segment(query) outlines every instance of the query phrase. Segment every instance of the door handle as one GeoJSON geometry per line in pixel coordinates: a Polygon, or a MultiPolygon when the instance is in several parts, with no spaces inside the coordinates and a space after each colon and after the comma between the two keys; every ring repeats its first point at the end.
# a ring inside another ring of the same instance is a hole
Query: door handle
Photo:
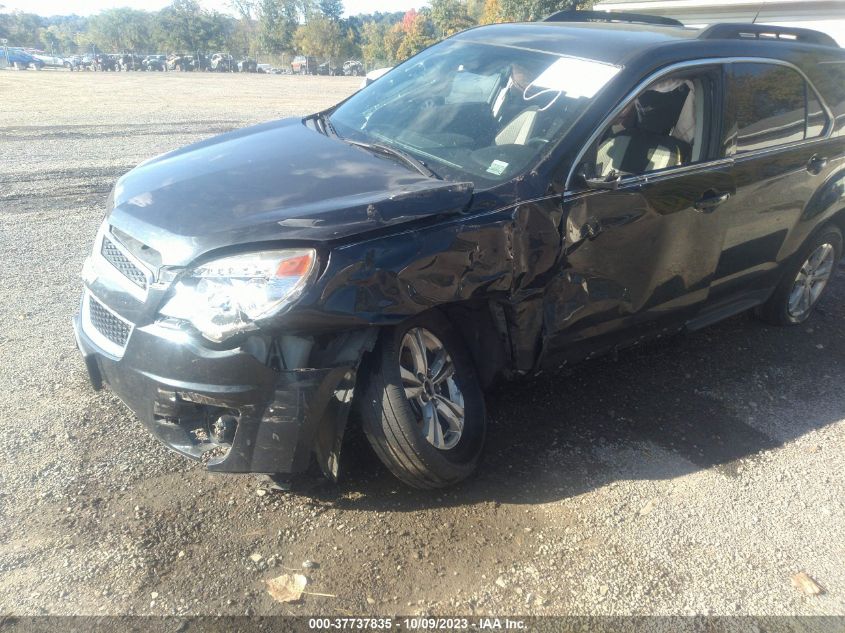
{"type": "Polygon", "coordinates": [[[818,175],[824,170],[828,163],[828,158],[817,155],[819,154],[814,154],[809,160],[806,167],[808,172],[814,175],[818,175]]]}
{"type": "Polygon", "coordinates": [[[726,202],[732,195],[728,192],[721,193],[713,190],[708,190],[699,200],[694,203],[695,210],[702,213],[711,213],[715,211],[717,207],[726,202]]]}

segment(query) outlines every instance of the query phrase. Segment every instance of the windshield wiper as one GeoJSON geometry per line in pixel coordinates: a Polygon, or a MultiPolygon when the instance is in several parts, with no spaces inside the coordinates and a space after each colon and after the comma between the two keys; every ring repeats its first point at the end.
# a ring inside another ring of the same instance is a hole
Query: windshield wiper
{"type": "Polygon", "coordinates": [[[366,149],[372,152],[396,158],[420,172],[422,175],[442,180],[442,177],[432,170],[423,162],[400,150],[385,144],[361,142],[348,139],[342,139],[349,144],[366,149]]]}

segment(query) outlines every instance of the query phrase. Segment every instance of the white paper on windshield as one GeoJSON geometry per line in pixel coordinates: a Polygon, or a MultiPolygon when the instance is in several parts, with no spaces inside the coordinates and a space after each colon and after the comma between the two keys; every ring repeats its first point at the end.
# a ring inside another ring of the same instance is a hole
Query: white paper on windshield
{"type": "Polygon", "coordinates": [[[503,174],[507,170],[509,163],[502,161],[498,160],[494,160],[486,172],[499,176],[503,174]]]}
{"type": "Polygon", "coordinates": [[[584,97],[591,98],[619,72],[619,67],[593,61],[573,58],[561,58],[556,61],[532,82],[530,87],[541,90],[546,90],[563,93],[567,97],[576,99],[584,97]]]}

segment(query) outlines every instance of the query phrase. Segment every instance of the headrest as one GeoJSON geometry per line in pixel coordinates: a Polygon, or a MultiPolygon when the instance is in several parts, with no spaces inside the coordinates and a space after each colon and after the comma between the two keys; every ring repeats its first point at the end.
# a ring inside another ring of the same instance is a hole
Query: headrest
{"type": "Polygon", "coordinates": [[[660,92],[653,90],[646,90],[637,99],[637,106],[638,128],[651,133],[668,136],[678,120],[690,91],[689,86],[682,85],[669,92],[660,92]]]}

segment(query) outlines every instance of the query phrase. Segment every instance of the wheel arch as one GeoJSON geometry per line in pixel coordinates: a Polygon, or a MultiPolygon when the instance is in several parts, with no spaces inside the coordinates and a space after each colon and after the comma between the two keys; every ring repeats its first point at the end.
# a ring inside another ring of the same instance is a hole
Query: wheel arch
{"type": "Polygon", "coordinates": [[[442,305],[438,309],[455,327],[468,350],[473,361],[482,389],[487,390],[506,374],[509,363],[509,336],[502,319],[498,317],[499,312],[495,304],[485,301],[466,301],[442,305]]]}
{"type": "MultiPolygon", "coordinates": [[[[401,327],[403,323],[430,313],[437,313],[446,318],[454,328],[469,351],[482,389],[487,390],[507,374],[510,360],[510,345],[508,332],[503,317],[499,318],[499,311],[493,302],[479,299],[453,302],[436,306],[410,316],[399,323],[379,328],[378,336],[389,327],[401,327]]],[[[366,369],[368,358],[374,351],[371,347],[363,353],[359,367],[366,369]]]]}
{"type": "Polygon", "coordinates": [[[829,222],[833,222],[845,233],[845,166],[830,174],[816,190],[808,202],[801,217],[802,222],[816,220],[817,224],[813,232],[829,222]]]}
{"type": "Polygon", "coordinates": [[[828,175],[824,181],[814,192],[804,207],[799,219],[789,229],[778,256],[778,260],[782,265],[793,260],[798,254],[803,246],[828,226],[836,226],[845,236],[845,165],[828,175]]]}
{"type": "Polygon", "coordinates": [[[315,448],[315,457],[324,474],[335,480],[339,477],[342,445],[350,427],[362,428],[361,412],[360,408],[365,374],[370,371],[376,359],[378,340],[389,330],[431,313],[436,313],[448,320],[466,346],[482,390],[487,391],[500,380],[508,375],[510,364],[510,339],[503,312],[494,301],[477,299],[445,303],[411,315],[397,323],[375,327],[368,330],[369,335],[360,347],[360,356],[355,367],[352,404],[349,412],[330,433],[325,435],[315,448]]]}
{"type": "Polygon", "coordinates": [[[836,226],[845,237],[845,205],[831,216],[830,220],[827,224],[832,224],[836,226]]]}

